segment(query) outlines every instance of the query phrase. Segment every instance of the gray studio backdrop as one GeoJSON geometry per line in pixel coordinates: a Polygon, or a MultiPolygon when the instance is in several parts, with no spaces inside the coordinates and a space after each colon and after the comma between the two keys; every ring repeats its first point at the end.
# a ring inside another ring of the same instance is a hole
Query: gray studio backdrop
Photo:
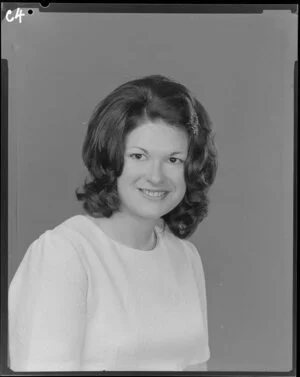
{"type": "Polygon", "coordinates": [[[210,194],[211,202],[209,215],[191,238],[201,254],[206,274],[211,359],[208,364],[209,370],[222,371],[289,371],[292,367],[292,315],[293,247],[293,73],[297,42],[297,17],[288,11],[267,11],[260,15],[230,14],[114,14],[40,13],[35,9],[33,14],[22,17],[22,22],[2,22],[2,57],[8,59],[9,66],[9,278],[10,282],[30,243],[46,230],[55,226],[69,217],[82,212],[81,203],[76,202],[74,190],[83,183],[86,171],[81,160],[81,148],[87,127],[87,122],[95,105],[114,88],[124,82],[142,75],[161,74],[172,77],[188,86],[205,106],[212,118],[220,158],[218,175],[210,194]]]}

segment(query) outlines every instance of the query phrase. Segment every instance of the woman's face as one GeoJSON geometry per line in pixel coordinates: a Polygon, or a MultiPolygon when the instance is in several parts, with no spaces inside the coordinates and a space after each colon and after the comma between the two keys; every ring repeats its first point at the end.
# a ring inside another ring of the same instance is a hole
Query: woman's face
{"type": "Polygon", "coordinates": [[[188,137],[185,131],[172,127],[160,119],[154,122],[147,120],[142,123],[127,136],[125,143],[124,168],[122,174],[118,180],[118,191],[121,202],[121,211],[140,218],[152,220],[156,220],[169,212],[179,204],[185,195],[186,189],[186,185],[184,177],[184,163],[187,157],[188,149],[188,137]]]}

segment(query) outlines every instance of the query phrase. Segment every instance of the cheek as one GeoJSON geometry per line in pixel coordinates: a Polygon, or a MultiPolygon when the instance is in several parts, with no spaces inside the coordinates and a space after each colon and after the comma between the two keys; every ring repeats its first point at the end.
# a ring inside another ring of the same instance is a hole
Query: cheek
{"type": "Polygon", "coordinates": [[[176,191],[178,196],[178,200],[181,201],[185,195],[186,191],[186,185],[184,181],[180,181],[182,182],[179,182],[176,188],[176,191]]]}
{"type": "Polygon", "coordinates": [[[180,170],[172,172],[170,172],[169,176],[171,181],[175,184],[176,188],[181,189],[185,189],[186,187],[185,179],[184,175],[184,171],[185,170],[181,169],[180,170]]]}
{"type": "Polygon", "coordinates": [[[135,169],[131,166],[129,164],[125,164],[121,175],[118,180],[118,185],[122,186],[123,184],[124,186],[132,183],[139,175],[138,169],[136,167],[135,169]]]}
{"type": "Polygon", "coordinates": [[[178,176],[178,186],[179,186],[181,191],[183,191],[183,195],[185,194],[187,186],[186,184],[185,177],[185,171],[183,166],[181,173],[180,172],[180,176],[178,176]]]}
{"type": "Polygon", "coordinates": [[[125,161],[123,171],[121,176],[119,177],[124,181],[129,182],[142,176],[145,174],[145,166],[144,166],[141,164],[136,163],[133,161],[125,161]]]}

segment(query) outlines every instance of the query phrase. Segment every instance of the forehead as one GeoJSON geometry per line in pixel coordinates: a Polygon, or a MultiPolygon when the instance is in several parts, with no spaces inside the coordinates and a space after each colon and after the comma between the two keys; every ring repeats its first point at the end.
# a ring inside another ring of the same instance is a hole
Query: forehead
{"type": "Polygon", "coordinates": [[[153,121],[148,120],[143,122],[136,128],[132,132],[127,135],[126,142],[126,148],[130,148],[136,146],[149,150],[162,150],[166,151],[180,150],[186,153],[188,146],[188,138],[187,133],[183,130],[170,125],[161,120],[153,121]]]}

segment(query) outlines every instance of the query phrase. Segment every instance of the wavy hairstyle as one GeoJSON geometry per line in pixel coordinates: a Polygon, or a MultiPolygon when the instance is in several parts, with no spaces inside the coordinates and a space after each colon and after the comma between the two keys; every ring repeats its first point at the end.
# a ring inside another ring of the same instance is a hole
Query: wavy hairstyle
{"type": "Polygon", "coordinates": [[[186,193],[181,202],[172,210],[163,216],[164,224],[164,230],[166,225],[173,234],[182,239],[188,237],[196,230],[197,226],[206,216],[208,212],[208,190],[215,178],[217,167],[217,152],[212,131],[212,124],[208,114],[202,105],[190,92],[186,87],[169,78],[159,75],[151,75],[130,81],[120,86],[113,91],[97,105],[89,121],[87,131],[82,150],[82,157],[91,177],[90,182],[86,179],[83,186],[82,192],[76,191],[77,200],[83,201],[83,208],[91,217],[109,217],[121,207],[117,189],[117,180],[122,173],[124,163],[125,143],[126,136],[144,120],[161,120],[170,125],[183,129],[187,132],[189,144],[184,170],[186,185],[186,193]]]}

